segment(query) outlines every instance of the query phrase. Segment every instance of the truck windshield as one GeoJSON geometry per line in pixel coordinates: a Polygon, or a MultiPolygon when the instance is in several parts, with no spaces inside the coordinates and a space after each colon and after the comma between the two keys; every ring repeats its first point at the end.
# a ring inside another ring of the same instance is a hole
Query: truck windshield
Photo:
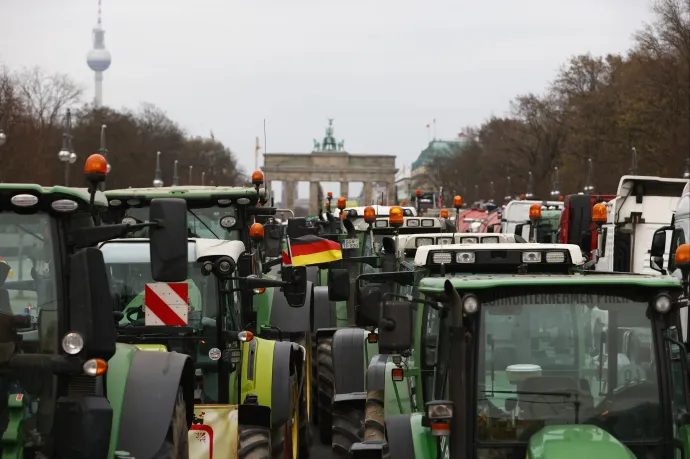
{"type": "Polygon", "coordinates": [[[653,445],[661,442],[662,428],[657,372],[652,335],[652,323],[647,317],[648,302],[602,294],[523,294],[503,297],[482,303],[478,360],[477,437],[478,443],[525,442],[545,424],[593,424],[606,430],[621,442],[633,441],[653,445]]]}
{"type": "MultiPolygon", "coordinates": [[[[239,230],[227,230],[220,226],[220,220],[224,217],[228,216],[236,218],[237,212],[235,207],[225,207],[214,206],[210,207],[198,208],[189,207],[187,222],[189,237],[212,239],[240,240],[239,230]]],[[[137,208],[133,207],[126,210],[125,217],[130,217],[142,222],[149,220],[149,207],[143,207],[137,208]]],[[[145,229],[134,235],[134,237],[146,237],[147,233],[147,229],[145,229]]]]}
{"type": "Polygon", "coordinates": [[[31,315],[31,329],[19,330],[22,336],[23,348],[28,352],[57,353],[57,301],[54,252],[51,242],[51,219],[46,213],[36,213],[28,215],[20,215],[10,212],[1,212],[0,217],[0,313],[18,315],[31,315]]]}

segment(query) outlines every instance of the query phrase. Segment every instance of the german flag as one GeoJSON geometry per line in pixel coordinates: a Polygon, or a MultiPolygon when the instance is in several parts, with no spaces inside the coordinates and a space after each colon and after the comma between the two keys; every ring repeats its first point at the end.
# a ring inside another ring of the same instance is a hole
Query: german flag
{"type": "Polygon", "coordinates": [[[306,266],[332,262],[342,259],[342,250],[340,244],[326,239],[320,238],[314,235],[307,235],[289,239],[290,258],[293,266],[306,266]]]}

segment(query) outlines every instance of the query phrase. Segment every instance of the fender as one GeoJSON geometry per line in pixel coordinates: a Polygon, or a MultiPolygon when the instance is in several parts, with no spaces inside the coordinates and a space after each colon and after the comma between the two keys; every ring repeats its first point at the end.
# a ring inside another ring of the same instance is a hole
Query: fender
{"type": "Polygon", "coordinates": [[[179,386],[182,386],[187,408],[187,421],[188,427],[192,425],[194,412],[193,393],[194,371],[193,362],[189,356],[175,352],[153,352],[141,351],[134,354],[128,375],[122,403],[117,449],[129,452],[131,456],[140,459],[150,459],[163,443],[167,434],[179,386]]]}
{"type": "MultiPolygon", "coordinates": [[[[290,419],[292,414],[291,397],[292,399],[291,388],[288,382],[290,377],[294,372],[298,355],[300,360],[302,360],[302,352],[300,346],[293,343],[282,341],[276,341],[274,346],[273,357],[271,397],[271,424],[273,427],[282,425],[290,419]]],[[[299,368],[303,367],[300,361],[299,368]]],[[[298,383],[302,382],[298,379],[298,383]]]]}
{"type": "Polygon", "coordinates": [[[345,394],[365,391],[365,373],[368,362],[365,362],[365,342],[368,335],[368,331],[357,328],[338,329],[333,336],[333,342],[332,347],[334,371],[335,394],[345,394]]]}
{"type": "MultiPolygon", "coordinates": [[[[390,457],[398,459],[416,459],[414,443],[412,436],[411,416],[407,414],[391,416],[385,420],[386,434],[390,457]]],[[[435,451],[433,455],[419,457],[426,457],[431,458],[436,456],[435,451]]]]}
{"type": "Polygon", "coordinates": [[[307,281],[307,291],[304,306],[297,308],[289,306],[285,297],[276,287],[274,290],[270,312],[270,320],[267,322],[272,326],[279,328],[284,333],[308,332],[310,329],[310,312],[313,308],[313,292],[314,284],[307,281]]]}
{"type": "Polygon", "coordinates": [[[317,330],[326,328],[337,327],[337,318],[336,303],[329,300],[328,287],[326,286],[315,286],[312,293],[313,301],[311,312],[311,329],[312,333],[316,332],[317,330]]]}
{"type": "Polygon", "coordinates": [[[313,266],[313,265],[307,267],[307,282],[310,282],[315,285],[318,285],[319,271],[319,270],[318,266],[313,266]]]}
{"type": "Polygon", "coordinates": [[[367,391],[385,390],[386,382],[386,364],[389,356],[386,354],[378,354],[373,357],[366,372],[366,387],[367,391]]]}

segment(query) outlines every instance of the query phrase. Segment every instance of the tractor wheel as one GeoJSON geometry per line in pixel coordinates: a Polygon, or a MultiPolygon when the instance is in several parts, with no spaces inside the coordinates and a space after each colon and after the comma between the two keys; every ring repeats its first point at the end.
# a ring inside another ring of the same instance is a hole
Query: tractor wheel
{"type": "Polygon", "coordinates": [[[332,354],[332,337],[322,339],[318,343],[317,350],[318,394],[318,408],[319,430],[321,442],[325,444],[330,444],[332,439],[332,403],[334,395],[334,372],[332,354]]]}
{"type": "Polygon", "coordinates": [[[184,398],[182,387],[179,386],[168,432],[165,441],[158,451],[154,454],[153,459],[188,459],[189,455],[188,440],[188,430],[186,414],[187,408],[184,398]]]}
{"type": "Polygon", "coordinates": [[[355,443],[361,442],[364,432],[364,413],[363,411],[345,403],[340,403],[334,407],[332,415],[333,422],[332,427],[332,457],[338,459],[353,458],[349,448],[355,443]]]}
{"type": "Polygon", "coordinates": [[[271,459],[271,453],[270,432],[267,428],[255,426],[240,426],[238,434],[238,459],[271,459]]]}
{"type": "Polygon", "coordinates": [[[290,377],[290,382],[292,389],[292,417],[285,424],[275,427],[271,430],[271,453],[273,459],[281,459],[285,458],[298,459],[300,454],[299,447],[299,416],[300,412],[299,391],[296,374],[290,377]]]}
{"type": "Polygon", "coordinates": [[[384,395],[384,390],[378,390],[376,391],[368,391],[367,395],[365,413],[365,422],[364,441],[385,441],[385,426],[384,395]]]}
{"type": "Polygon", "coordinates": [[[311,350],[311,369],[310,367],[311,375],[311,394],[310,421],[316,426],[318,426],[318,412],[319,408],[318,399],[318,363],[316,357],[318,353],[317,348],[317,342],[316,335],[312,333],[310,342],[311,350]]]}
{"type": "Polygon", "coordinates": [[[313,435],[310,427],[310,417],[313,416],[311,408],[312,404],[312,390],[311,372],[312,362],[311,341],[306,334],[295,341],[299,345],[303,346],[306,352],[306,359],[303,366],[304,370],[303,379],[301,389],[299,420],[299,439],[300,459],[308,459],[313,442],[313,435]]]}

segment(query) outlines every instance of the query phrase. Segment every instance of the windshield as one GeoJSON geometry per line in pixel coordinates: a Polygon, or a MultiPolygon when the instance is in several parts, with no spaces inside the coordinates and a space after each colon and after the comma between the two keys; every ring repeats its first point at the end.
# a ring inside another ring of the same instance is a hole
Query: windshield
{"type": "MultiPolygon", "coordinates": [[[[202,208],[188,208],[188,216],[187,221],[189,237],[212,239],[240,240],[239,230],[227,230],[221,227],[220,220],[225,216],[237,217],[236,207],[225,207],[213,206],[202,208]]],[[[149,207],[137,208],[133,207],[126,210],[125,217],[130,217],[142,222],[149,220],[149,207]]],[[[134,235],[134,237],[145,237],[145,232],[147,235],[147,229],[145,229],[134,235]]]]}
{"type": "Polygon", "coordinates": [[[30,315],[32,324],[30,329],[21,330],[23,337],[23,348],[28,352],[57,353],[57,300],[54,255],[51,239],[50,217],[46,214],[38,213],[27,215],[20,215],[9,212],[2,212],[0,218],[0,313],[17,315],[30,315]]]}
{"type": "Polygon", "coordinates": [[[529,295],[521,294],[482,303],[481,309],[477,388],[478,442],[525,442],[545,424],[593,424],[606,430],[620,441],[656,442],[661,440],[660,400],[652,341],[652,324],[647,317],[648,302],[619,297],[594,294],[557,294],[529,295]]]}

